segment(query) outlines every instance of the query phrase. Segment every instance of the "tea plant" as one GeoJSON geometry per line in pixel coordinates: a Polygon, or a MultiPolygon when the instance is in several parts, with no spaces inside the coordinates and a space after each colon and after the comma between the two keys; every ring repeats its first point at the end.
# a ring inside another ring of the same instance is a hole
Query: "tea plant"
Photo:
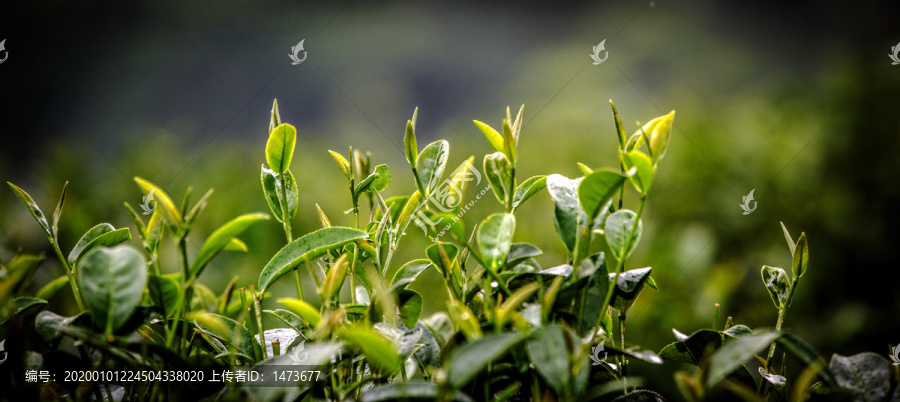
{"type": "Polygon", "coordinates": [[[325,209],[315,205],[321,229],[295,238],[291,223],[299,211],[299,185],[291,172],[297,133],[295,127],[281,121],[277,101],[273,106],[260,176],[262,193],[271,213],[242,214],[213,231],[191,260],[187,250],[188,234],[212,195],[211,189],[192,205],[190,187],[179,205],[158,185],[136,176],[135,183],[144,194],[155,194],[157,207],[146,223],[126,202],[141,248],[131,246],[131,230],[103,223],[89,229],[65,257],[56,234],[66,196],[66,185],[50,220],[23,189],[8,183],[46,235],[66,274],[42,287],[34,297],[22,296],[43,256],[20,254],[1,267],[2,334],[11,357],[2,380],[22,398],[50,399],[164,400],[171,397],[273,400],[555,400],[614,399],[620,401],[664,400],[659,394],[643,388],[644,380],[631,374],[630,366],[662,364],[666,360],[697,366],[690,371],[677,371],[674,380],[685,399],[804,400],[813,394],[839,390],[867,400],[885,400],[892,388],[887,361],[878,355],[835,356],[828,366],[809,344],[781,328],[810,258],[805,232],[795,243],[782,225],[792,257],[790,277],[782,268],[763,266],[762,279],[779,313],[774,330],[734,324],[730,316],[723,327],[698,330],[689,336],[673,330],[676,340],[658,353],[641,349],[626,333],[627,313],[646,286],[656,288],[651,267],[628,268],[628,259],[639,244],[646,201],[670,141],[675,111],[647,122],[629,137],[612,101],[617,146],[617,167],[596,169],[578,162],[582,177],[569,178],[556,174],[517,178],[518,146],[523,125],[524,105],[514,117],[508,108],[498,130],[480,121],[473,122],[496,152],[484,156],[479,170],[472,157],[446,176],[450,145],[443,139],[419,148],[416,135],[417,109],[405,126],[404,151],[416,188],[410,195],[385,196],[393,176],[387,164],[372,165],[372,156],[351,148],[347,154],[328,151],[345,178],[355,227],[332,226],[325,209]],[[238,237],[252,225],[273,218],[281,224],[286,243],[259,272],[256,283],[240,288],[235,277],[219,296],[196,280],[214,257],[224,251],[249,251],[238,237]],[[565,259],[545,268],[537,259],[543,252],[532,244],[515,240],[518,208],[545,188],[554,204],[554,228],[567,252],[565,259]],[[467,188],[484,177],[500,206],[472,229],[461,219],[471,205],[463,202],[467,188]],[[440,273],[447,310],[422,317],[424,295],[408,287],[428,268],[440,273]],[[238,371],[242,367],[264,375],[262,383],[248,377],[219,382],[161,378],[157,373],[238,371]],[[401,264],[393,260],[412,222],[423,229],[430,243],[421,257],[401,264]],[[48,301],[68,285],[81,313],[68,318],[45,310],[48,301]],[[130,379],[88,376],[86,380],[60,380],[64,370],[116,370],[145,373],[130,379]],[[275,298],[280,308],[264,309],[272,285],[286,276],[293,278],[296,296],[275,298]],[[178,267],[165,267],[158,253],[165,236],[176,244],[178,267]],[[54,372],[54,380],[44,384],[27,381],[23,374],[30,366],[54,372]],[[272,378],[269,373],[300,364],[316,374],[272,378]],[[786,379],[787,353],[797,358],[804,368],[796,379],[786,379]],[[303,294],[304,269],[314,283],[319,302],[303,294]],[[744,364],[756,358],[758,380],[744,364]]]}

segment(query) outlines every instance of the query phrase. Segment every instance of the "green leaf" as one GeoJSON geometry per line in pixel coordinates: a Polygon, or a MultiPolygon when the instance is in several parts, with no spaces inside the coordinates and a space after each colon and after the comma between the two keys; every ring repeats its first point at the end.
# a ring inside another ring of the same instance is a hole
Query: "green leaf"
{"type": "Polygon", "coordinates": [[[51,226],[54,236],[56,236],[58,231],[58,225],[59,221],[65,201],[67,192],[68,182],[67,180],[64,184],[58,203],[54,211],[53,218],[51,226]]]}
{"type": "Polygon", "coordinates": [[[240,353],[251,357],[255,359],[260,359],[262,355],[261,347],[251,332],[247,328],[235,321],[227,317],[211,313],[191,313],[192,322],[199,330],[208,335],[216,338],[228,345],[232,346],[240,353]]]}
{"type": "Polygon", "coordinates": [[[299,265],[318,257],[333,249],[339,248],[357,239],[364,239],[368,237],[368,233],[355,229],[343,227],[330,227],[321,229],[303,236],[290,243],[277,252],[261,271],[258,282],[259,292],[264,293],[273,282],[299,265]]]}
{"type": "Polygon", "coordinates": [[[273,106],[272,108],[270,122],[268,131],[270,132],[274,129],[281,124],[280,114],[278,109],[277,98],[273,102],[273,106]]]}
{"type": "MultiPolygon", "coordinates": [[[[404,289],[417,278],[417,276],[430,266],[432,263],[428,260],[420,259],[410,261],[405,264],[394,274],[389,290],[391,292],[404,289]]],[[[445,250],[450,254],[449,249],[445,247],[445,250]]]]}
{"type": "Polygon", "coordinates": [[[764,283],[776,308],[783,309],[787,307],[788,298],[790,294],[791,282],[784,270],[780,268],[764,265],[761,270],[761,276],[764,283]]]}
{"type": "Polygon", "coordinates": [[[517,332],[492,334],[479,339],[462,345],[453,350],[445,367],[448,372],[448,382],[454,388],[458,389],[466,384],[491,363],[504,355],[512,348],[524,340],[525,336],[517,332]]]}
{"type": "Polygon", "coordinates": [[[547,189],[551,196],[555,204],[555,209],[554,222],[557,233],[570,253],[573,251],[578,230],[579,215],[583,217],[582,222],[586,222],[587,218],[581,208],[578,199],[578,188],[583,178],[569,179],[559,174],[552,174],[547,177],[546,183],[547,189]]]}
{"type": "Polygon", "coordinates": [[[304,322],[314,327],[318,325],[322,318],[318,310],[306,302],[295,298],[279,298],[277,302],[289,308],[293,312],[297,314],[304,322]]]}
{"type": "Polygon", "coordinates": [[[728,336],[735,338],[751,334],[752,330],[748,327],[744,325],[735,325],[730,327],[721,333],[728,336]]]}
{"type": "Polygon", "coordinates": [[[167,193],[154,184],[140,177],[135,177],[134,179],[145,196],[152,192],[154,193],[154,199],[162,209],[164,215],[172,225],[177,228],[181,228],[183,223],[183,219],[180,211],[167,193]]]}
{"type": "Polygon", "coordinates": [[[418,149],[415,133],[415,128],[417,113],[417,108],[415,108],[412,119],[407,121],[404,139],[404,147],[407,160],[413,168],[416,166],[418,149]]]}
{"type": "Polygon", "coordinates": [[[531,337],[526,344],[526,352],[532,364],[537,371],[557,394],[561,396],[565,395],[571,381],[571,371],[568,360],[569,352],[566,347],[568,343],[563,328],[556,324],[552,324],[548,326],[541,327],[534,331],[531,337]]]}
{"type": "Polygon", "coordinates": [[[805,273],[807,269],[809,257],[809,253],[807,239],[804,231],[797,241],[792,260],[792,273],[795,281],[805,273]]]}
{"type": "MultiPolygon", "coordinates": [[[[611,305],[619,311],[624,311],[630,308],[643,288],[649,277],[652,269],[649,267],[624,271],[619,275],[614,292],[614,297],[611,305]]],[[[609,273],[609,280],[614,279],[616,273],[609,273]]]]}
{"type": "Polygon", "coordinates": [[[285,219],[282,210],[281,201],[282,197],[281,182],[281,177],[285,178],[284,186],[285,188],[288,211],[287,219],[290,220],[294,218],[297,212],[299,195],[299,189],[292,173],[288,170],[280,174],[277,173],[263,165],[261,167],[261,182],[265,198],[272,213],[280,223],[285,219]]]}
{"type": "Polygon", "coordinates": [[[626,145],[626,132],[620,115],[615,105],[610,98],[610,104],[615,123],[618,141],[619,143],[619,149],[625,150],[626,145]]]}
{"type": "Polygon", "coordinates": [[[345,175],[348,179],[352,179],[351,169],[348,161],[340,154],[334,151],[330,150],[328,152],[334,161],[345,175]]]}
{"type": "Polygon", "coordinates": [[[321,292],[323,299],[327,301],[335,298],[338,294],[343,284],[348,272],[349,266],[347,254],[345,253],[340,256],[332,265],[327,274],[322,284],[322,288],[321,292]]]}
{"type": "Polygon", "coordinates": [[[543,254],[542,250],[531,244],[527,243],[513,243],[507,256],[507,268],[510,268],[511,266],[522,262],[529,258],[538,256],[543,254]]]}
{"type": "Polygon", "coordinates": [[[590,276],[587,282],[587,290],[582,301],[583,305],[582,314],[580,318],[580,334],[585,335],[596,325],[602,314],[606,314],[606,311],[601,311],[600,308],[605,300],[609,289],[609,284],[611,280],[608,274],[608,269],[606,265],[604,253],[599,252],[583,260],[578,275],[587,274],[590,268],[590,276]]]}
{"type": "MultiPolygon", "coordinates": [[[[432,382],[414,381],[399,382],[376,386],[362,393],[359,398],[361,402],[403,401],[437,401],[443,395],[437,384],[432,382]]],[[[461,392],[457,392],[453,397],[452,401],[463,402],[468,402],[473,400],[461,392]]]]}
{"type": "Polygon", "coordinates": [[[792,257],[794,254],[796,245],[793,241],[787,229],[783,223],[784,222],[780,222],[783,232],[786,241],[789,247],[792,257]]]}
{"type": "Polygon", "coordinates": [[[113,226],[107,223],[101,223],[88,230],[77,243],[70,253],[67,259],[69,264],[73,265],[88,252],[97,247],[107,247],[131,240],[130,232],[128,228],[124,228],[116,230],[113,226]]]}
{"type": "Polygon", "coordinates": [[[507,213],[497,213],[489,216],[485,219],[477,229],[476,240],[484,262],[494,269],[498,268],[504,264],[509,253],[512,243],[512,239],[515,232],[516,222],[514,215],[507,213]]]}
{"type": "Polygon", "coordinates": [[[441,177],[446,165],[449,154],[449,143],[445,140],[440,140],[427,145],[418,156],[416,160],[416,170],[423,186],[428,194],[436,187],[441,177]]]}
{"type": "Polygon", "coordinates": [[[429,246],[426,250],[426,255],[429,261],[443,274],[445,278],[449,276],[452,269],[452,261],[456,259],[459,249],[457,246],[451,243],[444,243],[440,242],[429,246]],[[448,261],[444,261],[437,247],[441,246],[448,257],[448,261]]]}
{"type": "Polygon", "coordinates": [[[504,144],[504,153],[508,156],[510,163],[514,166],[516,162],[517,158],[517,141],[513,134],[508,120],[504,120],[503,123],[503,132],[502,132],[504,144]]]}
{"type": "Polygon", "coordinates": [[[272,170],[280,174],[289,169],[291,163],[296,141],[297,134],[296,130],[292,125],[284,123],[277,126],[270,131],[268,140],[266,146],[266,159],[267,163],[272,170]]]}
{"type": "Polygon", "coordinates": [[[95,322],[108,333],[112,333],[127,321],[140,303],[147,280],[147,265],[143,255],[128,245],[121,245],[111,248],[96,248],[85,255],[81,260],[77,274],[82,296],[91,312],[95,322]]]}
{"type": "Polygon", "coordinates": [[[583,179],[578,187],[578,198],[590,222],[592,222],[607,206],[607,202],[614,196],[625,181],[626,177],[620,173],[606,169],[595,171],[583,179]]]}
{"type": "Polygon", "coordinates": [[[523,203],[546,186],[547,176],[542,175],[538,176],[534,176],[524,181],[517,187],[513,196],[512,211],[513,212],[523,203]]]}
{"type": "Polygon", "coordinates": [[[59,277],[48,283],[39,290],[36,295],[37,298],[45,300],[48,300],[58,293],[62,289],[69,284],[69,279],[68,275],[64,275],[59,277]]]}
{"type": "Polygon", "coordinates": [[[281,309],[277,309],[273,311],[269,310],[264,310],[263,312],[270,315],[278,320],[282,322],[299,333],[305,328],[304,321],[300,317],[300,316],[290,311],[281,309]]]}
{"type": "Polygon", "coordinates": [[[593,173],[593,169],[583,163],[577,162],[576,164],[581,172],[583,176],[586,176],[592,173],[593,173]]]}
{"type": "Polygon", "coordinates": [[[732,339],[711,356],[708,368],[708,374],[706,382],[707,388],[710,388],[731,373],[742,366],[745,361],[749,360],[755,355],[761,352],[769,346],[780,334],[772,331],[757,331],[759,332],[739,338],[732,339]]]}
{"type": "Polygon", "coordinates": [[[29,194],[20,188],[10,182],[6,182],[16,194],[17,196],[35,220],[41,227],[45,233],[49,238],[53,239],[53,232],[49,223],[43,213],[29,194]]]}
{"type": "Polygon", "coordinates": [[[721,334],[713,330],[700,330],[685,338],[668,345],[661,350],[659,354],[660,358],[667,360],[698,365],[714,352],[721,347],[723,340],[721,334]]]}
{"type": "Polygon", "coordinates": [[[829,367],[834,374],[837,385],[850,390],[854,395],[854,401],[886,401],[891,385],[891,367],[888,361],[879,355],[870,352],[866,352],[847,357],[835,354],[832,358],[829,367]]]}
{"type": "Polygon", "coordinates": [[[482,122],[477,120],[473,120],[474,123],[484,135],[494,149],[498,152],[504,152],[504,142],[503,138],[500,133],[488,125],[482,122]]]}
{"type": "Polygon", "coordinates": [[[784,333],[775,341],[795,356],[807,366],[815,364],[820,364],[822,369],[816,374],[832,387],[838,383],[832,370],[825,366],[825,363],[820,354],[810,345],[805,341],[795,335],[788,333],[784,333]]]}
{"type": "Polygon", "coordinates": [[[238,216],[220,227],[209,236],[206,240],[195,258],[190,270],[190,277],[197,277],[212,258],[220,252],[232,241],[234,237],[242,233],[253,224],[261,221],[269,219],[269,215],[262,213],[251,213],[238,216]]]}
{"type": "Polygon", "coordinates": [[[375,167],[375,172],[372,174],[377,174],[377,176],[374,180],[372,184],[372,188],[376,191],[384,191],[391,181],[391,177],[390,170],[388,166],[384,164],[380,164],[375,167]]]}
{"type": "Polygon", "coordinates": [[[423,305],[423,297],[418,293],[411,290],[401,290],[398,295],[398,299],[399,315],[401,320],[406,327],[411,328],[416,325],[421,313],[423,305]]]}
{"type": "Polygon", "coordinates": [[[502,204],[506,204],[511,185],[511,178],[512,166],[508,158],[502,153],[496,152],[485,156],[483,162],[483,167],[487,178],[496,197],[502,204]]]}
{"type": "Polygon", "coordinates": [[[148,279],[147,285],[151,300],[155,306],[159,307],[164,313],[166,317],[172,317],[181,303],[182,297],[181,291],[178,284],[175,279],[168,275],[164,276],[150,275],[148,279]]]}
{"type": "Polygon", "coordinates": [[[639,150],[635,150],[623,155],[622,159],[626,168],[630,169],[634,168],[636,172],[630,178],[637,191],[646,195],[651,187],[655,172],[651,159],[645,154],[639,150]]]}
{"type": "Polygon", "coordinates": [[[401,359],[395,346],[392,342],[371,329],[361,326],[354,326],[346,329],[341,335],[341,339],[361,350],[369,363],[383,371],[387,375],[400,369],[401,359]]]}
{"type": "Polygon", "coordinates": [[[670,138],[672,129],[675,111],[673,109],[669,114],[662,116],[656,118],[647,123],[638,130],[632,138],[636,138],[633,147],[627,149],[627,151],[640,148],[643,143],[649,139],[649,147],[651,159],[655,167],[662,158],[666,152],[670,138]]]}
{"type": "Polygon", "coordinates": [[[606,240],[611,252],[618,260],[627,259],[636,247],[640,239],[642,231],[642,224],[639,220],[632,238],[628,238],[637,215],[632,211],[625,209],[621,209],[607,217],[604,227],[606,240]]]}

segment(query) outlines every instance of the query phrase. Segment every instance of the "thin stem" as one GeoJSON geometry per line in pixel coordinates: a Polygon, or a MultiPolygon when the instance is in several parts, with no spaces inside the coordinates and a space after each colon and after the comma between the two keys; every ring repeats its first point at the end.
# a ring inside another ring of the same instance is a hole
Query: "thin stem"
{"type": "Polygon", "coordinates": [[[300,277],[299,270],[299,268],[296,268],[293,270],[296,290],[296,292],[299,300],[304,300],[303,295],[300,277]]]}
{"type": "Polygon", "coordinates": [[[355,288],[355,271],[357,267],[357,261],[359,248],[358,245],[354,244],[353,249],[353,256],[349,273],[350,280],[351,302],[353,304],[357,304],[357,298],[355,288]]]}
{"type": "MultiPolygon", "coordinates": [[[[608,291],[605,299],[600,310],[601,313],[595,326],[599,326],[610,304],[618,280],[621,273],[624,269],[625,255],[617,261],[614,279],[610,283],[608,291]]],[[[628,237],[629,243],[633,237],[642,215],[646,199],[646,195],[642,193],[637,212],[628,237]]]]}
{"type": "MultiPolygon", "coordinates": [[[[620,329],[620,343],[619,347],[623,350],[625,349],[625,327],[626,315],[624,311],[623,311],[618,314],[619,325],[620,329]]],[[[623,378],[623,385],[624,393],[627,394],[627,386],[625,377],[627,376],[627,358],[623,354],[620,367],[620,373],[623,378]]]]}
{"type": "Polygon", "coordinates": [[[63,265],[69,278],[69,283],[80,312],[84,312],[85,310],[84,303],[82,299],[76,278],[76,274],[74,266],[70,265],[67,260],[63,255],[55,239],[50,238],[51,243],[57,256],[63,265]]]}
{"type": "Polygon", "coordinates": [[[251,286],[251,292],[256,294],[253,295],[254,305],[254,310],[256,318],[256,323],[259,331],[260,339],[260,343],[262,347],[262,351],[263,359],[267,359],[267,351],[264,330],[261,313],[262,311],[261,307],[262,295],[255,292],[252,288],[253,285],[249,285],[251,286]]]}

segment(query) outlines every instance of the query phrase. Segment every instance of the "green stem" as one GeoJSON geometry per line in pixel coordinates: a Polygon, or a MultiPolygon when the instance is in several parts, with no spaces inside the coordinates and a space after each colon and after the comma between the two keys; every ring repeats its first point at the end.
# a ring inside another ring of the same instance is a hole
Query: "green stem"
{"type": "Polygon", "coordinates": [[[304,300],[303,295],[300,277],[299,270],[299,268],[296,268],[293,270],[296,290],[296,292],[299,300],[304,300]]]}
{"type": "Polygon", "coordinates": [[[349,273],[350,280],[351,302],[353,304],[357,304],[357,298],[355,288],[355,272],[357,265],[358,253],[359,249],[358,245],[354,244],[353,249],[353,256],[349,273]]]}
{"type": "MultiPolygon", "coordinates": [[[[619,347],[623,350],[625,350],[625,327],[626,315],[624,311],[623,311],[618,314],[619,325],[620,329],[620,343],[619,347]]],[[[627,394],[627,386],[625,377],[627,376],[627,359],[625,355],[621,356],[620,373],[623,378],[623,385],[624,393],[627,394]]]]}
{"type": "Polygon", "coordinates": [[[69,264],[67,260],[63,255],[55,239],[50,238],[51,243],[57,256],[63,265],[69,278],[69,283],[80,312],[86,311],[84,305],[76,278],[75,267],[69,264]]]}
{"type": "MultiPolygon", "coordinates": [[[[610,282],[608,292],[600,310],[599,311],[601,312],[595,327],[600,325],[607,309],[608,309],[618,280],[621,273],[624,269],[625,255],[617,261],[614,279],[610,282]]],[[[646,195],[641,195],[639,204],[635,219],[629,232],[629,236],[627,238],[630,242],[633,238],[633,237],[641,218],[645,203],[646,195]]],[[[626,249],[630,248],[630,243],[626,249]]]]}
{"type": "MultiPolygon", "coordinates": [[[[254,308],[255,313],[257,326],[259,331],[260,339],[260,343],[262,347],[262,351],[263,359],[267,359],[267,351],[265,338],[263,325],[262,320],[262,310],[261,308],[262,294],[253,294],[254,308]]],[[[252,288],[253,285],[251,285],[251,292],[255,293],[252,288]]]]}

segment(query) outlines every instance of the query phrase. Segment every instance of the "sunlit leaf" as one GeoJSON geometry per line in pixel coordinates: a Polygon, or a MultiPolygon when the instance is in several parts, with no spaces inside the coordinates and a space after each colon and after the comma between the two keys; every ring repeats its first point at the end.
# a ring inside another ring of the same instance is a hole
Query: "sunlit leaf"
{"type": "Polygon", "coordinates": [[[284,123],[277,126],[270,131],[268,140],[266,146],[266,159],[267,163],[272,170],[280,174],[289,169],[291,163],[296,142],[297,133],[295,128],[292,125],[284,123]]]}
{"type": "Polygon", "coordinates": [[[290,243],[277,252],[261,271],[258,282],[259,291],[264,293],[273,282],[299,265],[312,260],[324,254],[330,250],[339,248],[357,239],[363,239],[368,237],[368,233],[356,229],[341,227],[331,227],[321,229],[303,236],[290,243]]]}
{"type": "Polygon", "coordinates": [[[476,241],[484,262],[493,268],[497,268],[504,264],[512,244],[512,239],[515,232],[516,222],[514,215],[503,213],[497,213],[487,217],[478,228],[476,236],[476,241]]]}

